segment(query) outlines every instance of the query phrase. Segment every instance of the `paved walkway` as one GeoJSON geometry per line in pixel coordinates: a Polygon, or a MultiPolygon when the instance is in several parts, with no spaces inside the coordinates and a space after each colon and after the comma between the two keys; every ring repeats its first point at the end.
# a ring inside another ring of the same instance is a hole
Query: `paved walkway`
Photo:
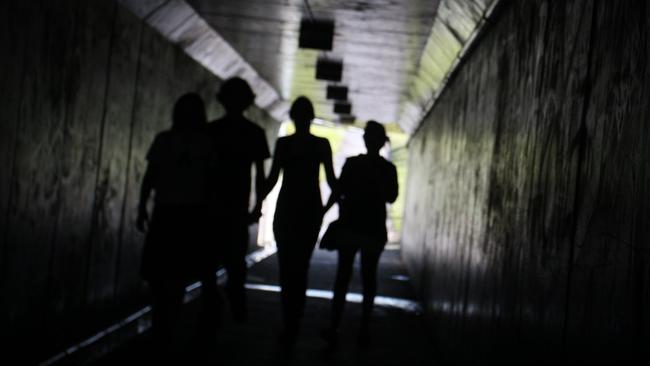
{"type": "MultiPolygon", "coordinates": [[[[182,364],[258,365],[434,365],[435,354],[421,315],[417,311],[408,310],[408,306],[416,305],[413,292],[396,250],[386,250],[382,256],[379,269],[378,299],[371,328],[374,341],[369,349],[358,349],[356,339],[361,307],[359,303],[348,302],[342,324],[339,346],[334,352],[328,352],[318,332],[328,324],[330,302],[326,297],[330,296],[336,265],[336,254],[316,249],[310,271],[310,291],[301,333],[298,342],[291,353],[284,352],[278,341],[278,335],[281,328],[281,319],[278,289],[277,258],[273,255],[254,265],[249,271],[249,321],[245,324],[236,324],[230,319],[228,309],[224,312],[225,324],[218,341],[208,357],[192,350],[191,341],[187,337],[181,342],[185,345],[182,364]],[[400,302],[393,299],[410,300],[400,302]]],[[[96,365],[107,365],[149,363],[151,351],[149,337],[147,332],[97,362],[96,365]]],[[[198,311],[197,301],[192,301],[184,310],[182,331],[189,336],[194,328],[198,311]]],[[[353,282],[350,287],[350,293],[361,293],[357,260],[353,282]]],[[[349,301],[361,300],[352,296],[349,301]]]]}

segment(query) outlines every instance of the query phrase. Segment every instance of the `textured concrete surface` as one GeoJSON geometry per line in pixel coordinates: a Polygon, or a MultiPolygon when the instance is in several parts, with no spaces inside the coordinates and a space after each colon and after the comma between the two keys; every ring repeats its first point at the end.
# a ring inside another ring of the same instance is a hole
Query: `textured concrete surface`
{"type": "Polygon", "coordinates": [[[490,22],[494,10],[500,2],[499,0],[441,0],[438,7],[434,21],[422,52],[415,72],[411,75],[399,115],[399,124],[402,129],[410,134],[416,130],[439,95],[445,87],[447,80],[456,71],[468,49],[474,46],[477,39],[486,23],[490,22]]]}
{"type": "Polygon", "coordinates": [[[218,33],[186,2],[182,0],[153,0],[149,1],[133,0],[117,0],[120,4],[129,9],[150,26],[160,32],[167,40],[181,48],[192,58],[219,78],[225,79],[235,76],[241,77],[248,81],[256,96],[255,104],[266,111],[277,120],[282,120],[287,118],[289,103],[281,98],[277,90],[261,77],[255,69],[218,33]]]}
{"type": "MultiPolygon", "coordinates": [[[[6,51],[2,56],[0,99],[0,237],[0,333],[3,346],[18,351],[29,346],[28,358],[38,360],[82,339],[140,306],[145,295],[138,271],[143,238],[133,227],[139,186],[145,166],[145,153],[155,134],[171,125],[171,110],[176,99],[185,92],[196,91],[205,97],[211,118],[219,117],[221,110],[214,97],[220,81],[113,0],[89,1],[59,1],[3,2],[0,6],[1,41],[6,51]]],[[[261,111],[252,111],[273,137],[277,132],[277,124],[261,111]]]]}
{"type": "Polygon", "coordinates": [[[433,326],[431,331],[443,349],[475,360],[483,355],[525,352],[541,356],[565,350],[595,358],[623,350],[645,352],[650,339],[649,294],[650,205],[648,159],[650,152],[648,121],[650,10],[646,3],[579,0],[561,1],[509,1],[455,77],[450,83],[410,143],[410,165],[403,239],[404,257],[427,308],[433,326]]]}

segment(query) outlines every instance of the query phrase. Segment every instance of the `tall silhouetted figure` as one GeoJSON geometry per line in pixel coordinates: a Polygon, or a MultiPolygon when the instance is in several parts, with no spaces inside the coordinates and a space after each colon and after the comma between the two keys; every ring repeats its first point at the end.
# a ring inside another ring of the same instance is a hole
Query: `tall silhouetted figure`
{"type": "Polygon", "coordinates": [[[231,78],[223,83],[217,97],[226,110],[225,116],[209,124],[208,131],[216,146],[218,161],[215,184],[213,188],[212,220],[213,238],[218,244],[220,256],[228,275],[226,289],[234,319],[239,322],[247,320],[247,308],[245,291],[246,269],[245,258],[249,239],[248,226],[260,217],[264,186],[264,160],[270,157],[269,150],[264,130],[243,116],[244,111],[253,104],[255,96],[247,82],[240,78],[231,78]],[[256,187],[256,207],[249,213],[251,186],[251,166],[255,167],[256,187]]]}
{"type": "Polygon", "coordinates": [[[347,159],[342,169],[338,184],[327,204],[326,210],[330,208],[335,202],[339,202],[339,218],[344,234],[338,250],[338,263],[335,284],[330,327],[322,333],[332,347],[336,344],[338,332],[350,280],[352,275],[354,259],[357,252],[361,252],[361,270],[363,290],[362,316],[358,341],[361,346],[368,346],[370,339],[369,322],[377,286],[376,282],[378,262],[387,240],[386,217],[386,203],[394,203],[398,194],[398,186],[396,169],[394,165],[380,156],[379,151],[388,140],[383,125],[370,120],[366,126],[364,136],[367,153],[347,159]]]}
{"type": "Polygon", "coordinates": [[[207,259],[215,256],[204,232],[207,225],[208,201],[211,171],[215,160],[215,153],[212,141],[204,132],[207,124],[203,100],[196,94],[190,93],[182,96],[174,106],[172,129],[157,134],[147,154],[148,165],[142,182],[138,216],[136,225],[139,230],[147,233],[143,252],[141,274],[149,284],[153,295],[152,329],[161,353],[174,348],[172,340],[176,324],[180,315],[185,286],[188,282],[199,278],[203,280],[203,299],[206,313],[216,306],[216,282],[205,275],[210,269],[207,259]],[[153,213],[150,221],[147,206],[151,191],[155,192],[153,213]]]}
{"type": "Polygon", "coordinates": [[[320,229],[323,213],[323,206],[319,184],[319,165],[324,164],[328,184],[333,187],[335,183],[335,177],[332,165],[331,149],[328,140],[310,134],[310,124],[314,117],[314,111],[311,103],[306,97],[298,97],[290,109],[290,116],[295,125],[295,134],[278,139],[267,184],[267,193],[275,186],[281,170],[283,174],[282,184],[277,203],[273,226],[278,252],[283,320],[285,328],[281,339],[287,344],[293,343],[297,334],[304,309],[309,263],[320,229]]]}

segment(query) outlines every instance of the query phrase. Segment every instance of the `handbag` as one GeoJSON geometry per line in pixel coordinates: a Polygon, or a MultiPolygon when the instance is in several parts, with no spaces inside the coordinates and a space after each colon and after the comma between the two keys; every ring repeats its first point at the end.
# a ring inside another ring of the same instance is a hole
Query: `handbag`
{"type": "Polygon", "coordinates": [[[330,251],[339,249],[341,247],[341,243],[343,239],[343,226],[339,218],[331,222],[322,237],[320,241],[319,248],[324,249],[330,251]]]}

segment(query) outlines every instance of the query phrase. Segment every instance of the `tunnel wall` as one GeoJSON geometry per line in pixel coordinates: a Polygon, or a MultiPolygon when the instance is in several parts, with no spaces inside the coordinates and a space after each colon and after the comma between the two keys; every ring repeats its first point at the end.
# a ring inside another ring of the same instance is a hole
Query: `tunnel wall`
{"type": "Polygon", "coordinates": [[[649,95],[650,8],[642,1],[553,1],[505,1],[478,42],[461,65],[409,143],[410,159],[403,240],[403,259],[410,270],[440,346],[462,358],[534,349],[537,356],[573,351],[594,356],[622,348],[642,351],[649,341],[650,174],[649,95]]]}
{"type": "MultiPolygon", "coordinates": [[[[37,361],[89,336],[140,307],[148,300],[145,286],[138,275],[143,237],[134,227],[139,187],[145,168],[145,154],[156,133],[170,127],[173,102],[186,91],[197,91],[205,98],[211,119],[223,113],[214,97],[220,81],[114,1],[80,1],[4,1],[0,7],[0,44],[4,49],[0,69],[0,290],[1,318],[0,330],[3,346],[14,350],[29,346],[25,362],[37,361]]],[[[279,126],[262,110],[251,110],[250,114],[266,128],[271,144],[279,126]]]]}

